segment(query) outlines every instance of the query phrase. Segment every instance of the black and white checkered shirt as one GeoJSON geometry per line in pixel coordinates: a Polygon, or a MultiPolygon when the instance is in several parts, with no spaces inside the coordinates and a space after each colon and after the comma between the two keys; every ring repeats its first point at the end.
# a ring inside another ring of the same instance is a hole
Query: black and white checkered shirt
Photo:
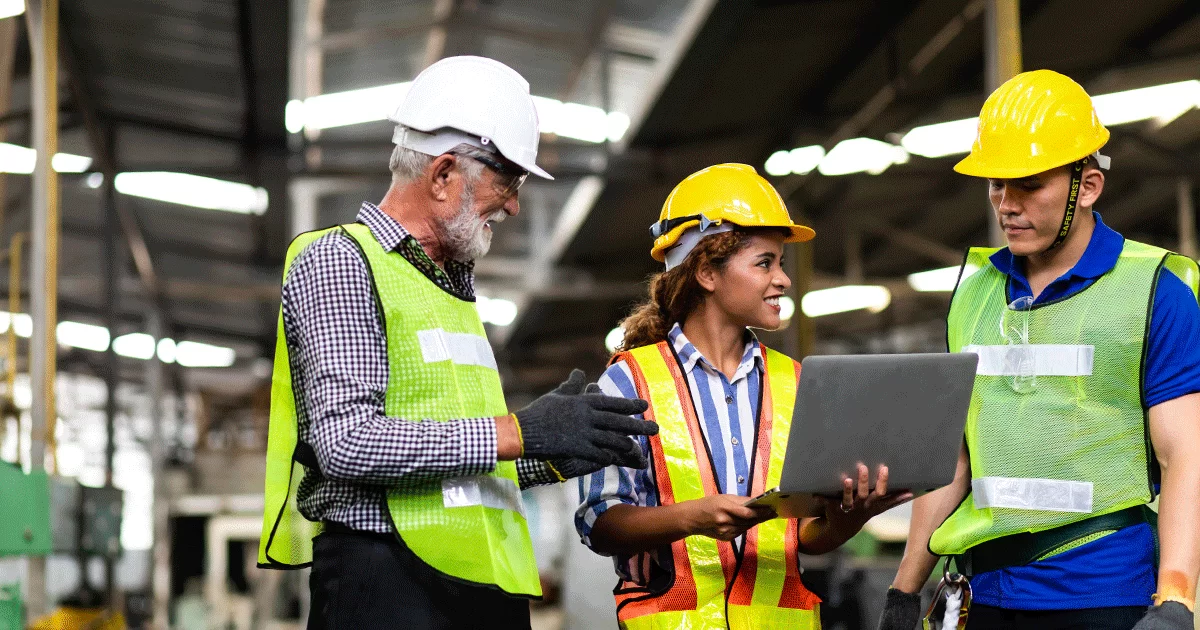
{"type": "MultiPolygon", "coordinates": [[[[296,399],[300,440],[314,447],[320,471],[310,471],[299,485],[297,499],[301,513],[311,520],[336,522],[358,530],[387,533],[393,530],[385,508],[384,491],[412,480],[485,474],[496,468],[497,440],[493,418],[474,418],[442,422],[386,416],[384,408],[388,371],[386,340],[372,292],[368,268],[356,244],[346,234],[335,230],[317,239],[295,258],[282,287],[283,321],[296,399]]],[[[356,221],[366,225],[386,251],[397,251],[442,289],[460,298],[474,300],[473,263],[446,262],[444,271],[427,256],[419,242],[397,222],[373,204],[363,202],[356,221]]],[[[520,460],[517,465],[522,487],[556,481],[541,462],[520,460]]]]}

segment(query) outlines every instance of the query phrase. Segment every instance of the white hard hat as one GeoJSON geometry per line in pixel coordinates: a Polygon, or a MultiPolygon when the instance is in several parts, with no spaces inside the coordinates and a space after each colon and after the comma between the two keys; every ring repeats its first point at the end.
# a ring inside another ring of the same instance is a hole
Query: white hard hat
{"type": "Polygon", "coordinates": [[[404,100],[389,119],[398,124],[392,141],[396,144],[428,155],[439,155],[464,142],[480,148],[498,151],[503,156],[531,173],[547,179],[554,179],[535,163],[540,136],[537,114],[527,81],[513,69],[495,60],[474,56],[457,56],[443,59],[429,66],[414,79],[404,100]]]}

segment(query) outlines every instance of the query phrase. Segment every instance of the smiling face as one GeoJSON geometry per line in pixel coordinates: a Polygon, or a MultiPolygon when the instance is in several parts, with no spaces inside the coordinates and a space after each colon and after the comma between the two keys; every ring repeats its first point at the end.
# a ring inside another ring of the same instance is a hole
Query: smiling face
{"type": "MultiPolygon", "coordinates": [[[[507,193],[499,174],[489,166],[478,169],[462,168],[467,176],[459,178],[460,184],[452,193],[458,195],[458,209],[453,215],[439,221],[447,256],[460,261],[474,260],[486,254],[489,249],[492,236],[492,226],[519,212],[518,192],[507,193]]],[[[468,156],[456,156],[460,160],[469,165],[473,159],[468,156]]]]}
{"type": "Polygon", "coordinates": [[[705,304],[723,312],[733,325],[773,330],[781,326],[779,299],[792,284],[782,267],[783,235],[775,232],[762,232],[750,235],[747,244],[731,257],[720,270],[702,269],[696,275],[700,285],[710,293],[705,304]]]}
{"type": "MultiPolygon", "coordinates": [[[[1068,165],[1030,176],[1017,179],[989,179],[989,199],[1013,255],[1029,256],[1045,252],[1054,242],[1062,225],[1071,181],[1071,170],[1068,165]]],[[[1077,213],[1089,210],[1098,196],[1103,184],[1103,174],[1096,168],[1085,168],[1079,194],[1077,213]]]]}

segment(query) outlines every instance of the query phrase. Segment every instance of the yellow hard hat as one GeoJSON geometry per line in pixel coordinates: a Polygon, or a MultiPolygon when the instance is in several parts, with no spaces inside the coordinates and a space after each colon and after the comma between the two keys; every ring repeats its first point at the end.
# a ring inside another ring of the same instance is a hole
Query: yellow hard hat
{"type": "Polygon", "coordinates": [[[769,182],[759,175],[751,165],[729,163],[711,166],[692,174],[679,183],[668,196],[662,208],[658,222],[651,226],[651,232],[655,239],[650,255],[659,262],[666,261],[666,251],[677,244],[684,232],[698,225],[705,230],[709,225],[727,223],[743,227],[776,227],[790,232],[784,242],[801,242],[811,240],[816,234],[811,228],[794,223],[782,198],[769,182]]]}
{"type": "Polygon", "coordinates": [[[954,166],[955,171],[971,176],[1001,179],[1021,178],[1073,163],[1098,151],[1108,140],[1111,134],[1099,121],[1090,97],[1080,85],[1068,77],[1050,70],[1038,70],[1019,74],[1001,85],[986,100],[981,111],[978,132],[969,155],[954,166]]]}

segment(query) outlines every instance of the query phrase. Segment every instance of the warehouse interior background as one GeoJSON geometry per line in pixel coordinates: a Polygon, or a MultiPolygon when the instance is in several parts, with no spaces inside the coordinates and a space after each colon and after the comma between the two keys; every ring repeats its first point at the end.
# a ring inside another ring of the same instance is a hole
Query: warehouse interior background
{"type": "MultiPolygon", "coordinates": [[[[1189,0],[283,0],[0,0],[0,248],[4,384],[0,390],[0,495],[17,508],[0,513],[0,619],[70,619],[80,627],[284,629],[305,626],[307,575],[254,569],[260,523],[270,382],[284,250],[294,234],[352,220],[362,200],[379,201],[389,183],[390,115],[417,72],[442,57],[469,54],[499,59],[529,79],[543,131],[538,161],[556,180],[531,180],[520,190],[521,214],[497,228],[491,251],[476,267],[479,302],[512,409],[549,390],[577,367],[598,378],[619,335],[617,324],[646,293],[652,224],[667,193],[688,173],[718,162],[747,162],[771,178],[797,219],[816,228],[816,241],[787,248],[793,283],[782,328],[759,337],[789,355],[945,351],[944,314],[963,249],[996,241],[984,185],[950,170],[974,139],[974,117],[990,89],[1021,70],[1048,68],[1068,74],[1087,88],[1112,136],[1106,151],[1114,161],[1099,210],[1107,224],[1133,238],[1197,257],[1196,180],[1200,173],[1200,2],[1189,0]],[[26,473],[49,474],[52,550],[35,551],[23,511],[26,473]]],[[[535,628],[613,628],[612,565],[580,545],[571,522],[577,487],[572,483],[525,493],[547,596],[534,610],[535,628]]],[[[823,597],[826,628],[872,628],[903,544],[908,519],[903,508],[875,519],[846,549],[806,560],[806,582],[823,597]]]]}

